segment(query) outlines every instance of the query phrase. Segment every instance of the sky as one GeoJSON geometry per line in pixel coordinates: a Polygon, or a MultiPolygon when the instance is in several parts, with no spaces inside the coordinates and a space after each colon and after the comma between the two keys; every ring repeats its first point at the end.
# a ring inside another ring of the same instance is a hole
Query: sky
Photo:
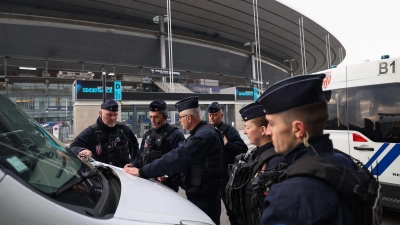
{"type": "Polygon", "coordinates": [[[303,0],[276,0],[297,11],[323,27],[339,40],[346,50],[346,56],[341,65],[357,63],[367,60],[379,60],[382,55],[390,55],[390,58],[400,57],[400,0],[303,0]]]}

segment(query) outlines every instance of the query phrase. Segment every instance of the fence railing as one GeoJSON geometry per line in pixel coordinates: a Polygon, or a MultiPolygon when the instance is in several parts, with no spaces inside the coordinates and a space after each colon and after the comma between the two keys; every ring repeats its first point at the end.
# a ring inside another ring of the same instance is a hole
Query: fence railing
{"type": "MultiPolygon", "coordinates": [[[[59,129],[59,140],[63,142],[73,141],[74,135],[73,136],[73,131],[72,127],[68,126],[60,126],[59,129]]],[[[51,134],[53,134],[53,127],[46,127],[45,130],[51,134]]]]}

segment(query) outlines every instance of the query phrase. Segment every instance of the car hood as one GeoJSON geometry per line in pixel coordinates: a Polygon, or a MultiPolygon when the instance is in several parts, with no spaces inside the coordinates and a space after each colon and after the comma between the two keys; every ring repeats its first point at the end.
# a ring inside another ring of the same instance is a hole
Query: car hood
{"type": "Polygon", "coordinates": [[[110,166],[117,174],[121,181],[121,195],[118,207],[113,217],[128,220],[133,220],[153,223],[174,224],[179,224],[181,220],[189,221],[193,221],[211,224],[214,224],[210,218],[201,210],[185,198],[178,194],[172,190],[157,182],[144,179],[126,173],[120,168],[110,166]]]}

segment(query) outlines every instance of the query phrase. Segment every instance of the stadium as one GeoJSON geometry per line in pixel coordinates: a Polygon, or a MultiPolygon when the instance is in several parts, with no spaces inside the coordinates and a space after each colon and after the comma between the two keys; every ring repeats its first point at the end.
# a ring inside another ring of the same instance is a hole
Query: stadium
{"type": "Polygon", "coordinates": [[[154,98],[162,98],[167,102],[172,124],[176,121],[175,102],[187,96],[198,95],[203,110],[213,101],[219,101],[225,109],[225,121],[240,127],[238,109],[249,103],[269,85],[290,76],[320,71],[340,63],[346,55],[344,47],[332,34],[312,20],[276,1],[260,1],[257,6],[250,0],[210,1],[193,1],[177,0],[168,5],[166,1],[151,0],[133,1],[90,0],[86,1],[46,0],[14,1],[0,1],[0,54],[0,90],[28,114],[49,129],[55,124],[60,125],[62,139],[69,139],[93,122],[102,100],[102,76],[106,73],[108,98],[116,98],[111,86],[121,84],[121,102],[120,120],[129,124],[138,135],[146,129],[148,104],[154,98]]]}

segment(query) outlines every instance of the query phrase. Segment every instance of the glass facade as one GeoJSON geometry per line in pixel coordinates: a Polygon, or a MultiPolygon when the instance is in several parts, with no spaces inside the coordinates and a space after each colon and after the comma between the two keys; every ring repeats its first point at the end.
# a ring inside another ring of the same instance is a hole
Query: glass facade
{"type": "MultiPolygon", "coordinates": [[[[76,79],[87,80],[101,80],[103,67],[106,71],[107,75],[107,80],[121,80],[123,91],[142,92],[162,92],[161,88],[154,84],[154,81],[169,83],[169,75],[165,75],[155,74],[153,68],[145,68],[141,66],[129,65],[113,65],[102,63],[76,61],[61,59],[50,59],[22,57],[5,57],[0,62],[0,78],[0,91],[4,93],[16,104],[28,114],[48,129],[55,124],[64,127],[69,127],[69,132],[73,131],[70,128],[73,124],[72,107],[72,87],[73,83],[76,79]]],[[[180,74],[174,76],[174,82],[182,84],[190,88],[190,85],[199,85],[221,87],[246,86],[251,86],[250,81],[243,77],[237,77],[218,74],[210,74],[201,72],[183,71],[176,71],[180,74]]],[[[137,120],[139,126],[137,131],[149,129],[150,124],[148,118],[148,106],[137,106],[136,110],[137,120]]],[[[134,111],[133,106],[122,106],[121,121],[126,121],[129,126],[134,130],[133,123],[134,111]]],[[[170,112],[169,118],[173,120],[178,117],[178,113],[172,104],[167,108],[170,112]]],[[[206,113],[207,106],[201,106],[206,113]]],[[[205,114],[203,119],[207,121],[207,114],[205,114]]],[[[168,121],[174,125],[176,121],[168,121]]],[[[70,138],[72,134],[64,135],[70,138]]],[[[179,122],[175,124],[179,127],[179,122]]],[[[227,115],[226,120],[230,119],[227,115]]]]}

